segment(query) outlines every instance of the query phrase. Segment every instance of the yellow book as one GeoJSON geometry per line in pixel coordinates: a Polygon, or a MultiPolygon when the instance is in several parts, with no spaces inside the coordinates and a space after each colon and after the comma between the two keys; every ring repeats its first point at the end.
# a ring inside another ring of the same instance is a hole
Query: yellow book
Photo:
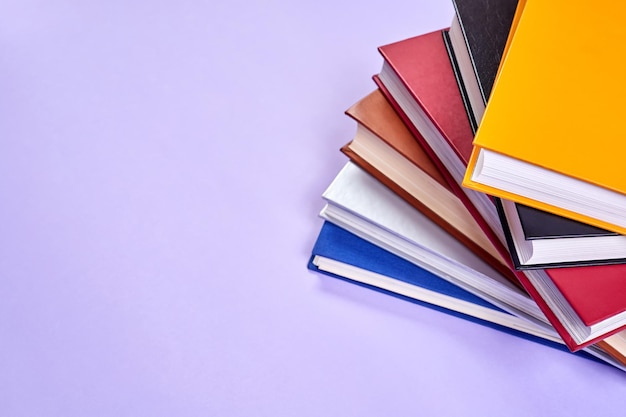
{"type": "Polygon", "coordinates": [[[626,97],[626,34],[619,21],[626,12],[626,2],[605,2],[594,4],[579,0],[526,0],[508,47],[474,142],[474,148],[463,183],[467,187],[626,235],[626,169],[624,164],[626,148],[626,131],[624,121],[624,101],[626,97]]]}

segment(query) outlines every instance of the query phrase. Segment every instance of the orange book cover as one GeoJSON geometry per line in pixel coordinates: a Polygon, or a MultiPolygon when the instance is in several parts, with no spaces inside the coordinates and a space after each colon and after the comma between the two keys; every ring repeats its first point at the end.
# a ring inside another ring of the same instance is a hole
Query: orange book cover
{"type": "Polygon", "coordinates": [[[517,280],[504,259],[466,208],[464,204],[454,193],[431,159],[378,88],[346,110],[346,114],[357,122],[357,132],[352,140],[341,149],[351,160],[380,181],[402,198],[468,247],[497,270],[517,284],[517,280]]]}

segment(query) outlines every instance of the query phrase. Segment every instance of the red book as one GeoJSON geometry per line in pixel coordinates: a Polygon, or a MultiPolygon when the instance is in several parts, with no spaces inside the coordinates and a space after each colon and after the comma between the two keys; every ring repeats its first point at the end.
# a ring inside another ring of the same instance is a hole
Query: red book
{"type": "MultiPolygon", "coordinates": [[[[379,50],[384,59],[383,69],[375,80],[387,98],[427,151],[453,189],[502,254],[510,260],[495,205],[489,196],[461,186],[472,148],[473,134],[446,47],[443,35],[444,31],[440,30],[380,47],[379,50]]],[[[514,271],[518,279],[571,350],[575,351],[598,341],[626,327],[626,265],[608,265],[526,271],[514,271]]],[[[510,268],[515,270],[511,261],[510,268]]]]}
{"type": "Polygon", "coordinates": [[[516,272],[520,281],[559,333],[568,347],[573,351],[602,340],[608,336],[616,333],[625,328],[626,324],[626,264],[591,266],[522,271],[516,272]]]}

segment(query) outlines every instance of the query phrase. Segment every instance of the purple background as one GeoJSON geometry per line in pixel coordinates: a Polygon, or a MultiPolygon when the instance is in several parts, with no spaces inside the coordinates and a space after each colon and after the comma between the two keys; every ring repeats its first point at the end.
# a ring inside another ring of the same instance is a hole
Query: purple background
{"type": "Polygon", "coordinates": [[[221,416],[546,415],[624,415],[626,376],[620,371],[306,270],[306,263],[321,223],[317,214],[322,205],[320,195],[346,160],[337,149],[351,138],[355,125],[342,112],[374,88],[371,77],[383,63],[375,47],[449,25],[454,12],[450,1],[424,0],[373,2],[308,1],[220,2],[206,0],[148,1],[9,0],[0,6],[0,416],[221,416]]]}

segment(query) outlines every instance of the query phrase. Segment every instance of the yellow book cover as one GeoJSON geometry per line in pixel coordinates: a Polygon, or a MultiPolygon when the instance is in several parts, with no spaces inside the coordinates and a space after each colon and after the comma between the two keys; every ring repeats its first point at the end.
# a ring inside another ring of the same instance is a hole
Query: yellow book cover
{"type": "Polygon", "coordinates": [[[463,184],[467,187],[620,233],[626,234],[626,170],[623,163],[626,146],[626,130],[624,126],[624,99],[626,95],[626,33],[619,22],[626,12],[626,2],[605,2],[598,4],[577,0],[526,0],[509,43],[482,120],[474,140],[474,148],[463,184]]]}

